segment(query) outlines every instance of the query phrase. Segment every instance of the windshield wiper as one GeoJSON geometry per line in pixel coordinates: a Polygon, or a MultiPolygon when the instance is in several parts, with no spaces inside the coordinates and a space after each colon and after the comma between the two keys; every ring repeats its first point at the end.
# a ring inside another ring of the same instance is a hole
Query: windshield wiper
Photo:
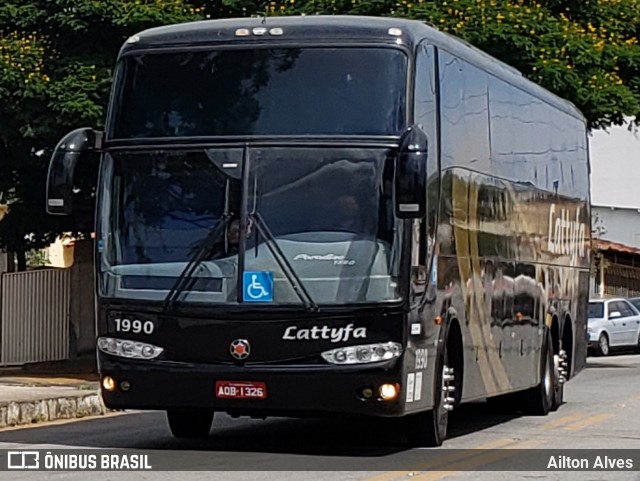
{"type": "Polygon", "coordinates": [[[265,222],[257,212],[249,215],[254,218],[254,223],[259,233],[265,240],[268,248],[295,292],[297,294],[307,311],[319,311],[319,307],[303,285],[300,279],[278,245],[275,238],[265,222]]]}
{"type": "Polygon", "coordinates": [[[191,285],[195,280],[193,274],[201,262],[210,255],[211,250],[215,244],[220,238],[230,220],[231,216],[225,213],[216,227],[209,232],[198,249],[182,271],[165,299],[163,309],[166,311],[172,308],[181,294],[186,290],[190,289],[191,285]]]}

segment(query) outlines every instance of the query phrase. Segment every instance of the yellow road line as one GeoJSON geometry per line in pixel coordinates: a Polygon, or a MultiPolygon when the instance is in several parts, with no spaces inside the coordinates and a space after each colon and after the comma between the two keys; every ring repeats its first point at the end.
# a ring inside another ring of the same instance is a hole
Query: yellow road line
{"type": "Polygon", "coordinates": [[[544,442],[533,440],[513,445],[513,449],[504,449],[487,453],[480,453],[458,463],[447,465],[448,471],[434,471],[413,477],[411,481],[434,481],[457,474],[464,470],[468,470],[503,459],[510,457],[516,454],[517,450],[534,448],[544,442]]]}
{"type": "MultiPolygon", "coordinates": [[[[369,478],[362,479],[362,481],[389,481],[398,478],[405,477],[414,472],[427,470],[427,469],[463,459],[468,457],[465,452],[455,452],[457,453],[443,454],[428,461],[410,470],[402,471],[393,471],[385,473],[369,478]]],[[[465,451],[473,449],[494,449],[504,447],[516,443],[513,439],[507,438],[502,438],[471,448],[461,448],[456,451],[465,451]]],[[[434,450],[433,453],[438,452],[434,450]]]]}
{"type": "Polygon", "coordinates": [[[590,417],[582,421],[564,427],[563,429],[570,430],[578,430],[592,425],[597,424],[605,420],[614,416],[614,414],[606,413],[590,417]]]}
{"type": "Polygon", "coordinates": [[[563,425],[580,418],[584,418],[587,414],[583,412],[578,412],[573,414],[564,416],[554,420],[546,423],[542,425],[542,429],[552,429],[563,425]]]}

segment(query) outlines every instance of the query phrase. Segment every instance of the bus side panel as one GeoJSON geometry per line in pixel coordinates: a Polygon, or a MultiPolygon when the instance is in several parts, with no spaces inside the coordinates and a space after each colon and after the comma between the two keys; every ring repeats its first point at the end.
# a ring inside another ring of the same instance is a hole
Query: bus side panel
{"type": "Polygon", "coordinates": [[[545,323],[555,335],[554,347],[558,346],[564,320],[572,319],[572,363],[578,370],[583,363],[585,310],[588,287],[582,278],[589,266],[589,171],[584,122],[537,96],[444,49],[439,49],[439,83],[441,91],[441,120],[443,196],[438,236],[441,261],[457,266],[460,281],[446,282],[441,288],[449,290],[452,299],[460,298],[464,308],[458,311],[465,340],[464,400],[524,389],[539,383],[539,362],[545,323]]]}
{"type": "Polygon", "coordinates": [[[587,327],[589,291],[590,275],[588,271],[582,271],[579,275],[579,284],[577,296],[576,316],[573,320],[574,346],[571,377],[575,376],[586,366],[587,348],[588,344],[587,339],[587,327]]]}

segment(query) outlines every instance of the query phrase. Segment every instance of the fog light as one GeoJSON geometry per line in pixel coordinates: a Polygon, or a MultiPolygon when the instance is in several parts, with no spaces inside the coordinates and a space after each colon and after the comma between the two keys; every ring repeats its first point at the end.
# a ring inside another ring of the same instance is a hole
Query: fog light
{"type": "Polygon", "coordinates": [[[126,381],[122,381],[120,384],[120,387],[122,391],[128,391],[131,387],[131,386],[130,382],[126,381]]]}
{"type": "Polygon", "coordinates": [[[103,378],[102,383],[102,387],[107,391],[114,391],[116,387],[116,382],[111,376],[107,376],[103,378]]]}
{"type": "Polygon", "coordinates": [[[372,397],[374,392],[373,393],[373,389],[369,388],[365,388],[363,389],[362,390],[362,396],[367,399],[372,397]]]}
{"type": "Polygon", "coordinates": [[[398,394],[398,389],[396,385],[392,384],[382,384],[379,389],[379,393],[381,398],[386,401],[395,399],[398,394]]]}

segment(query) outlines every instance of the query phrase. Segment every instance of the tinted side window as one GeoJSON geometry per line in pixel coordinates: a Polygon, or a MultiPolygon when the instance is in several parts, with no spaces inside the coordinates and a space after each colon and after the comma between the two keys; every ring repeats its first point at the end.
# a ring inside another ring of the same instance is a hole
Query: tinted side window
{"type": "Polygon", "coordinates": [[[473,170],[488,171],[492,168],[490,154],[489,116],[487,74],[474,66],[439,49],[439,58],[441,98],[441,122],[442,160],[443,168],[452,166],[473,164],[473,170]]]}
{"type": "Polygon", "coordinates": [[[634,308],[628,301],[623,301],[625,302],[620,302],[624,308],[623,316],[627,317],[628,316],[633,316],[637,314],[634,308]]]}
{"type": "Polygon", "coordinates": [[[423,130],[427,135],[429,142],[428,146],[427,169],[428,182],[427,186],[428,208],[426,223],[422,220],[418,236],[421,240],[419,260],[420,265],[429,265],[432,245],[435,232],[440,192],[439,157],[436,126],[437,122],[436,88],[435,67],[436,52],[434,47],[423,43],[419,49],[416,58],[415,89],[415,122],[420,125],[423,130]],[[424,243],[428,236],[429,242],[424,243]]]}
{"type": "Polygon", "coordinates": [[[618,301],[616,301],[609,304],[609,316],[610,316],[612,312],[619,312],[623,318],[629,316],[630,308],[627,307],[625,303],[618,301]]]}
{"type": "Polygon", "coordinates": [[[630,299],[629,301],[636,309],[640,311],[640,299],[630,299]]]}
{"type": "Polygon", "coordinates": [[[593,303],[589,303],[588,310],[588,318],[600,318],[604,317],[604,303],[600,302],[591,302],[593,303]]]}

